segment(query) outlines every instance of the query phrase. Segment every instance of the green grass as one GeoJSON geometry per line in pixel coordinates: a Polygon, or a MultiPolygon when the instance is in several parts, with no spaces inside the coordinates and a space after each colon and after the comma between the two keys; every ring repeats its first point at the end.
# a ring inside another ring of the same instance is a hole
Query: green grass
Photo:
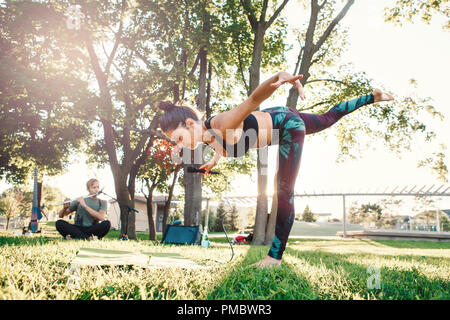
{"type": "MultiPolygon", "coordinates": [[[[341,223],[309,223],[302,221],[294,221],[290,234],[292,236],[336,236],[336,232],[343,231],[343,227],[341,223]]],[[[359,226],[351,225],[347,225],[347,231],[352,231],[363,230],[363,228],[359,226]]]]}
{"type": "Polygon", "coordinates": [[[274,269],[260,269],[248,266],[267,255],[268,247],[243,245],[234,247],[236,257],[227,264],[232,252],[224,238],[213,238],[211,247],[207,249],[196,246],[164,245],[146,240],[147,234],[138,235],[139,240],[121,241],[117,239],[120,234],[112,232],[102,241],[64,240],[54,232],[52,224],[48,224],[42,236],[16,237],[10,232],[0,232],[0,299],[206,299],[256,299],[260,300],[281,299],[384,299],[450,299],[450,243],[434,242],[305,239],[290,241],[284,256],[282,267],[274,269]],[[198,263],[211,266],[212,270],[183,270],[179,268],[147,269],[136,267],[85,267],[80,270],[79,287],[68,286],[70,275],[67,269],[78,250],[83,247],[113,249],[129,251],[177,253],[198,263]],[[369,267],[379,270],[380,288],[368,289],[368,280],[371,275],[369,267]]]}

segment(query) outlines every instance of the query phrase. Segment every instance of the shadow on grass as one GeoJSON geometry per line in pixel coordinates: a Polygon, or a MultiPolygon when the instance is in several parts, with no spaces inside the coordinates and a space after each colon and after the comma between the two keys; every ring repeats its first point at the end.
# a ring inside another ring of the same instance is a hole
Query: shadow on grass
{"type": "Polygon", "coordinates": [[[5,246],[30,246],[41,245],[57,241],[57,240],[58,239],[49,237],[41,236],[35,236],[31,237],[23,236],[0,236],[0,247],[5,246]]]}
{"type": "MultiPolygon", "coordinates": [[[[320,292],[320,299],[348,299],[352,297],[344,298],[350,293],[359,293],[359,296],[373,299],[394,300],[450,299],[450,281],[441,278],[431,279],[424,275],[419,269],[412,267],[408,270],[403,270],[392,268],[382,267],[378,269],[379,273],[375,269],[369,269],[370,266],[365,266],[349,262],[349,259],[355,256],[361,257],[361,253],[351,253],[341,254],[318,251],[299,251],[291,248],[287,248],[285,253],[293,256],[303,261],[296,264],[297,268],[302,268],[302,264],[306,263],[313,266],[324,266],[329,269],[335,271],[344,269],[345,274],[343,279],[338,279],[334,282],[328,283],[326,292],[320,292]],[[380,280],[378,289],[376,280],[376,276],[380,280]],[[374,289],[368,289],[370,285],[374,289]]],[[[314,286],[319,290],[320,285],[319,283],[314,286]]],[[[385,259],[390,259],[390,256],[386,256],[385,259]]]]}
{"type": "Polygon", "coordinates": [[[229,271],[226,277],[216,286],[214,290],[207,294],[207,300],[295,300],[318,299],[318,296],[306,279],[297,275],[285,263],[279,268],[268,268],[250,267],[250,265],[258,261],[267,255],[268,247],[264,246],[251,246],[248,251],[243,261],[229,271]]]}
{"type": "MultiPolygon", "coordinates": [[[[26,246],[43,245],[49,243],[61,242],[70,241],[89,241],[77,239],[67,240],[63,239],[61,235],[55,230],[55,232],[48,232],[48,230],[40,235],[40,233],[34,234],[31,236],[17,236],[12,234],[10,235],[8,234],[0,235],[0,247],[8,245],[21,246],[26,246]]],[[[120,239],[120,231],[111,230],[103,239],[118,240],[120,239]]],[[[148,238],[148,234],[141,234],[137,233],[137,240],[142,241],[146,241],[150,243],[152,242],[148,238]]],[[[158,236],[158,241],[160,241],[162,237],[158,236]]]]}
{"type": "MultiPolygon", "coordinates": [[[[106,236],[103,238],[108,239],[110,239],[115,240],[120,239],[121,233],[119,230],[110,230],[106,236]]],[[[136,236],[137,240],[144,241],[151,241],[153,240],[149,240],[149,233],[141,232],[136,232],[136,236]]],[[[161,235],[157,235],[157,241],[161,241],[162,237],[161,235]]]]}

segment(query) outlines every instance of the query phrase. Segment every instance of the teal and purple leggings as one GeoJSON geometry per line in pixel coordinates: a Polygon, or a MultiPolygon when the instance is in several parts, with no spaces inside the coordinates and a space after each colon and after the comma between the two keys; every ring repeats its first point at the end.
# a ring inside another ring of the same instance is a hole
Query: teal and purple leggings
{"type": "Polygon", "coordinates": [[[323,114],[316,114],[302,113],[287,107],[274,107],[261,110],[270,113],[273,123],[273,130],[278,129],[278,141],[272,141],[271,145],[279,143],[278,168],[276,175],[277,187],[277,212],[275,234],[272,245],[267,255],[280,260],[285,249],[289,234],[294,221],[295,212],[294,209],[294,188],[296,179],[300,166],[301,157],[305,135],[315,133],[325,129],[336,123],[339,119],[363,106],[374,102],[374,97],[372,93],[352,100],[335,105],[327,112],[323,114]]]}

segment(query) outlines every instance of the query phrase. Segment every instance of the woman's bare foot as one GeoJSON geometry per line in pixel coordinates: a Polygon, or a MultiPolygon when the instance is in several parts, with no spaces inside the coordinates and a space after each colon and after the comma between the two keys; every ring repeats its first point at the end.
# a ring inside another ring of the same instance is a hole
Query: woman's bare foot
{"type": "Polygon", "coordinates": [[[65,238],[67,240],[71,240],[71,235],[66,235],[65,238]]]}
{"type": "Polygon", "coordinates": [[[382,92],[380,89],[373,89],[375,90],[371,93],[374,95],[374,103],[385,101],[390,101],[394,100],[394,97],[391,95],[387,93],[382,92]]]}
{"type": "Polygon", "coordinates": [[[281,265],[281,260],[278,260],[271,257],[270,256],[266,256],[265,258],[256,263],[251,265],[252,266],[257,266],[262,268],[269,267],[269,268],[276,267],[280,267],[281,265]]]}

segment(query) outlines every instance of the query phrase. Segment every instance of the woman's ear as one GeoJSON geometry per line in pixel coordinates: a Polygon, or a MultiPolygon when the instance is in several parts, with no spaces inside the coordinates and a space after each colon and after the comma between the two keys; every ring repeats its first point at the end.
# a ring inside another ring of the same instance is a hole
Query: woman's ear
{"type": "Polygon", "coordinates": [[[185,121],[186,127],[189,129],[193,128],[195,124],[195,121],[191,118],[187,118],[185,121]]]}

